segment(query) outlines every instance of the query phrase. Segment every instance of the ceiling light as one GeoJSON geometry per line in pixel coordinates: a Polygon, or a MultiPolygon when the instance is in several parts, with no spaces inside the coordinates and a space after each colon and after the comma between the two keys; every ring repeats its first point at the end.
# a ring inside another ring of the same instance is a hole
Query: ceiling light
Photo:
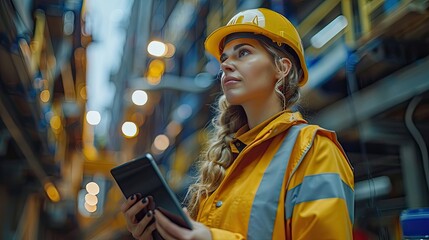
{"type": "Polygon", "coordinates": [[[346,27],[348,23],[346,18],[342,15],[340,15],[331,22],[311,38],[311,42],[312,46],[316,48],[320,48],[322,47],[333,38],[342,30],[346,27]]]}

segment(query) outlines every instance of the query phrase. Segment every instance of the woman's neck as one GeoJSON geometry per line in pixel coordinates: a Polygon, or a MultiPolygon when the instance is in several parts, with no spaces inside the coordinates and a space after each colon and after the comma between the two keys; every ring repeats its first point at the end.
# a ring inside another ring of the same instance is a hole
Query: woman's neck
{"type": "Polygon", "coordinates": [[[275,98],[270,101],[260,102],[254,102],[244,105],[243,106],[247,116],[247,118],[249,129],[251,129],[261,123],[273,116],[281,111],[282,111],[282,107],[278,98],[275,98]]]}

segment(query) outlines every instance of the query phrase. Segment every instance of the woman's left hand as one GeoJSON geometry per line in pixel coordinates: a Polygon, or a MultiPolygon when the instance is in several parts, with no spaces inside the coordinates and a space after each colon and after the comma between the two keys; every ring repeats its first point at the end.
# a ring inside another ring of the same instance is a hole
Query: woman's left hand
{"type": "MultiPolygon", "coordinates": [[[[211,234],[209,228],[202,224],[198,222],[191,220],[193,227],[193,231],[179,226],[171,221],[164,215],[160,211],[156,209],[154,214],[156,221],[155,220],[157,230],[164,239],[168,240],[172,239],[195,240],[211,240],[211,234]]],[[[188,217],[190,218],[188,213],[185,208],[184,210],[188,217]]]]}

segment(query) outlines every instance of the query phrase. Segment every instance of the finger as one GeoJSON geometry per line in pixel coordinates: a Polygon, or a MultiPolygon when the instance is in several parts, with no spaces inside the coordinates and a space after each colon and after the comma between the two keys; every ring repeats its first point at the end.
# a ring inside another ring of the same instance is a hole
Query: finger
{"type": "Polygon", "coordinates": [[[191,232],[187,229],[181,227],[171,221],[164,215],[160,211],[156,209],[155,212],[155,216],[157,229],[161,234],[164,237],[171,237],[171,239],[175,239],[179,237],[189,236],[191,232]]]}
{"type": "MultiPolygon", "coordinates": [[[[158,232],[162,237],[163,239],[168,240],[177,239],[179,238],[175,238],[168,233],[168,231],[166,231],[162,225],[162,223],[161,225],[157,219],[155,222],[156,228],[158,232]]],[[[159,210],[158,213],[155,214],[159,214],[159,210]]]]}
{"type": "MultiPolygon", "coordinates": [[[[151,225],[150,222],[154,217],[153,215],[154,215],[152,211],[148,211],[148,212],[138,224],[137,224],[132,232],[134,237],[137,238],[138,238],[143,235],[149,230],[149,226],[155,225],[152,223],[151,225]]],[[[150,231],[151,232],[154,230],[150,231]]],[[[144,237],[143,239],[145,239],[144,237]]]]}
{"type": "Polygon", "coordinates": [[[152,239],[152,234],[153,232],[156,228],[156,226],[155,222],[151,224],[152,225],[147,226],[146,230],[143,233],[140,239],[152,239]]]}
{"type": "Polygon", "coordinates": [[[131,195],[123,204],[122,204],[120,209],[122,210],[120,211],[124,213],[136,202],[137,198],[136,194],[131,195]]]}
{"type": "Polygon", "coordinates": [[[191,217],[186,207],[184,207],[182,208],[184,212],[187,216],[187,217],[191,219],[191,217]]]}
{"type": "Polygon", "coordinates": [[[122,205],[121,207],[121,211],[123,214],[125,218],[128,231],[132,232],[134,229],[135,228],[134,223],[134,216],[128,212],[131,207],[138,201],[138,197],[140,197],[136,194],[134,194],[128,198],[122,205]]]}
{"type": "Polygon", "coordinates": [[[137,223],[136,215],[145,208],[148,204],[148,198],[145,197],[140,201],[137,202],[128,209],[125,213],[126,217],[133,223],[137,223]]]}

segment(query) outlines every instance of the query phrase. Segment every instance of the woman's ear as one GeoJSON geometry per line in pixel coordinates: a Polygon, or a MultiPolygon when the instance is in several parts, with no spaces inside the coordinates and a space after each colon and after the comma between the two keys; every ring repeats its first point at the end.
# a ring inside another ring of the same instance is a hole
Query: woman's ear
{"type": "Polygon", "coordinates": [[[290,71],[290,70],[292,67],[292,61],[291,63],[290,59],[283,57],[278,62],[279,65],[277,70],[276,79],[279,79],[284,77],[287,76],[290,71]]]}

